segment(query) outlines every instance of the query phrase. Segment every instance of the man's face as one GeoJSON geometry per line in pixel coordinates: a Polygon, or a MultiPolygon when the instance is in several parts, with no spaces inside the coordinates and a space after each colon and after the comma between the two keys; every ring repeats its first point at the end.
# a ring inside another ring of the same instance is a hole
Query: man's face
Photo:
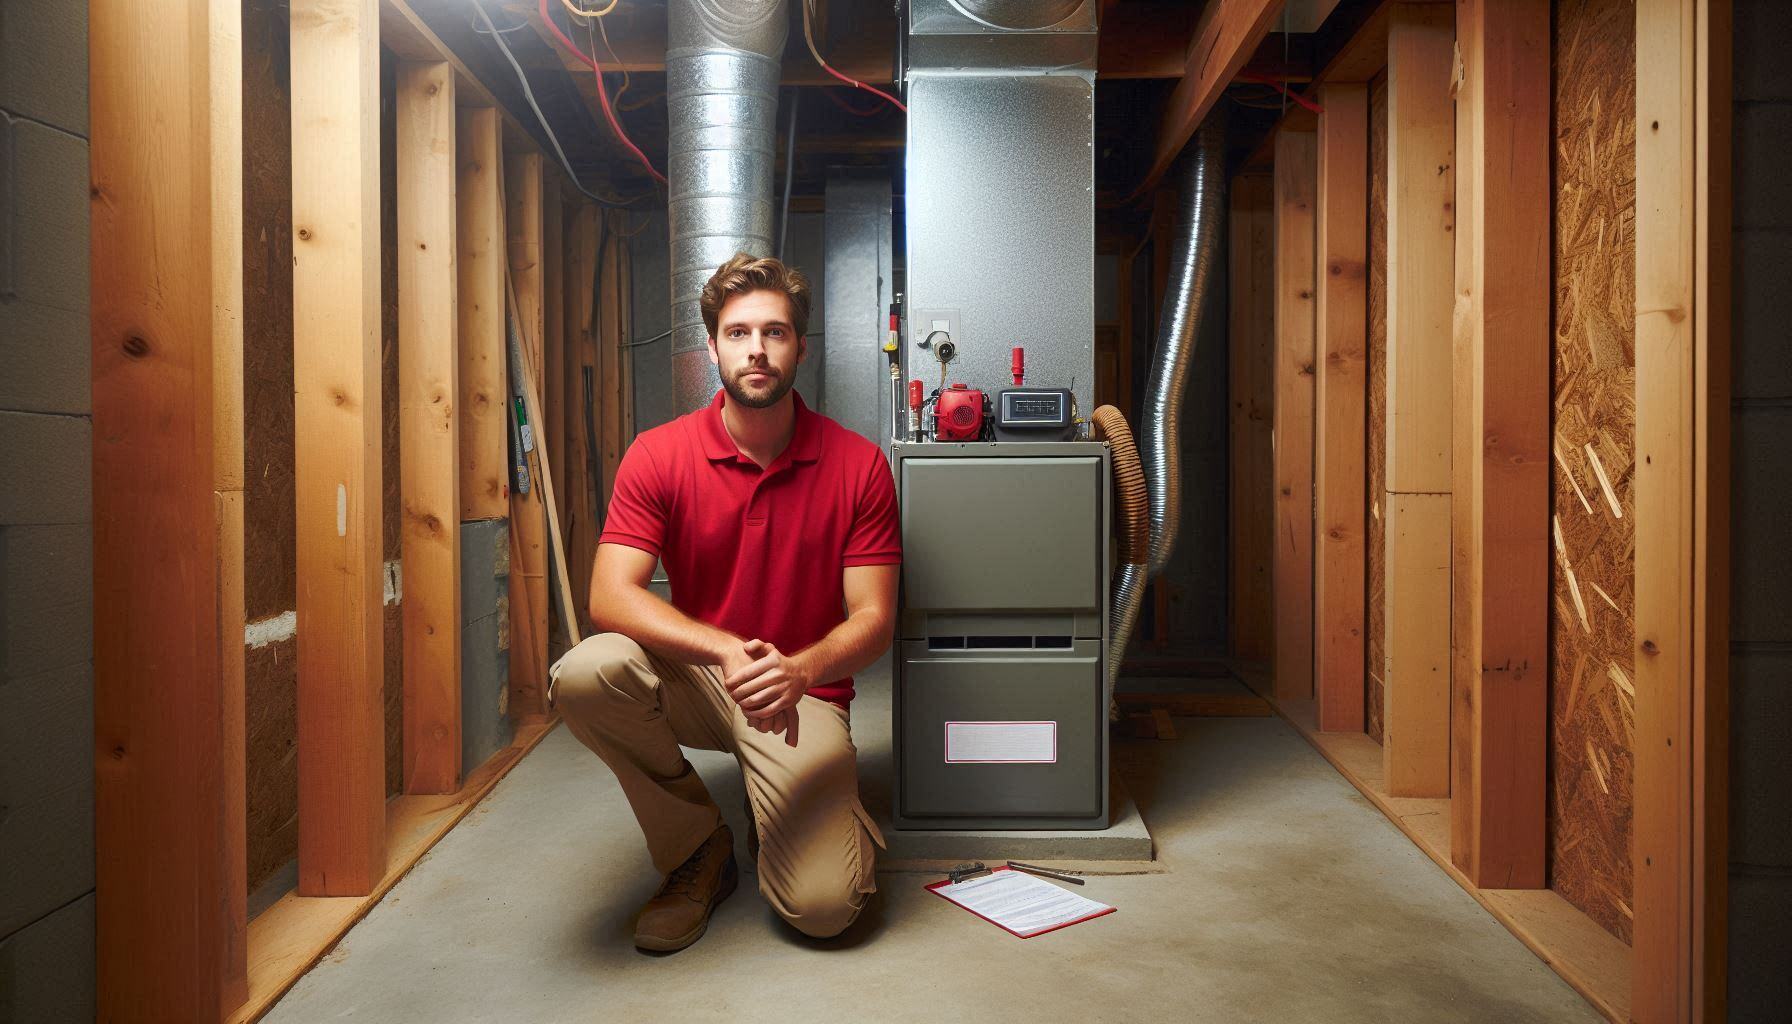
{"type": "Polygon", "coordinates": [[[765,408],[776,404],[794,386],[796,369],[805,354],[805,340],[797,336],[790,320],[788,298],[779,291],[758,290],[730,297],[719,312],[716,336],[710,339],[710,353],[726,392],[736,403],[753,408],[765,408]]]}

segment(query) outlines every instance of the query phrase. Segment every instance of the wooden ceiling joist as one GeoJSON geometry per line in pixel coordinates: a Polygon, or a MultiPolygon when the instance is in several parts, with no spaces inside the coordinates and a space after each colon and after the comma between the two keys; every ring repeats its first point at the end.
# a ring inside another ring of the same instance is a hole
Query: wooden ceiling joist
{"type": "Polygon", "coordinates": [[[1203,10],[1186,55],[1183,74],[1166,107],[1151,167],[1135,194],[1143,193],[1156,185],[1197,128],[1263,41],[1280,9],[1280,0],[1211,0],[1203,10]]]}

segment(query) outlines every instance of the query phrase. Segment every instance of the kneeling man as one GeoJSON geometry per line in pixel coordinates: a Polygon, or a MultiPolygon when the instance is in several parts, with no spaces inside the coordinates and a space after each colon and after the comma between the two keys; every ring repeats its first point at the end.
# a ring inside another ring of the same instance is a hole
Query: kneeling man
{"type": "Polygon", "coordinates": [[[808,407],[791,389],[804,349],[810,294],[805,277],[774,259],[736,255],[702,289],[700,305],[723,388],[709,406],[639,435],[620,464],[591,580],[590,613],[601,634],[583,641],[552,669],[551,697],[574,734],[613,770],[636,816],[663,884],[637,918],[635,944],[650,951],[683,949],[701,937],[713,908],[738,881],[731,832],[680,746],[732,752],[743,772],[760,890],[783,919],[810,936],[835,936],[853,921],[875,887],[873,842],[883,844],[860,801],[848,710],[854,675],[887,650],[892,634],[900,545],[893,484],[887,461],[875,445],[808,407]],[[670,605],[646,589],[657,559],[663,560],[671,585],[670,605]]]}

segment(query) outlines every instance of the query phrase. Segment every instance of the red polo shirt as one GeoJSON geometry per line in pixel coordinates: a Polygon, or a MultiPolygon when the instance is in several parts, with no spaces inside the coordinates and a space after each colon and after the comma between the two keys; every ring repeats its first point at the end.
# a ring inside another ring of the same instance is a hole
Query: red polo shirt
{"type": "MultiPolygon", "coordinates": [[[[721,420],[725,394],[719,390],[709,406],[639,435],[621,460],[600,542],[624,544],[660,556],[670,579],[673,605],[690,616],[746,638],[760,638],[793,655],[821,639],[846,618],[841,570],[848,566],[899,563],[900,539],[893,482],[886,458],[873,443],[810,409],[795,392],[796,424],[788,448],[764,470],[739,451],[721,420]]],[[[813,686],[808,693],[847,708],[855,692],[848,676],[813,686]]]]}

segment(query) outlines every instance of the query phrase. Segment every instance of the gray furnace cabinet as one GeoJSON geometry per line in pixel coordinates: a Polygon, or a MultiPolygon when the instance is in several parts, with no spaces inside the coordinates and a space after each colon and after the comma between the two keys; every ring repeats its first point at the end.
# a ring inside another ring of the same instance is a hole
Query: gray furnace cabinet
{"type": "Polygon", "coordinates": [[[1103,698],[1107,644],[1110,496],[1108,447],[1100,442],[896,443],[893,448],[904,552],[894,665],[894,825],[901,829],[1102,829],[1108,825],[1108,736],[1103,698]]]}

